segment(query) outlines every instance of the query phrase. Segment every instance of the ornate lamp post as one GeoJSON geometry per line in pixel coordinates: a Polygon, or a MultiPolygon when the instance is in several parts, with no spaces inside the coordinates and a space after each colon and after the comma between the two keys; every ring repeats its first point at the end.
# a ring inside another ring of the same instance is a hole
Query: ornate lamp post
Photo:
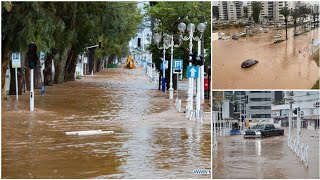
{"type": "Polygon", "coordinates": [[[166,90],[166,86],[165,69],[165,53],[166,49],[170,48],[169,47],[168,44],[170,39],[169,38],[167,35],[164,35],[163,40],[163,46],[159,47],[159,46],[161,39],[161,34],[160,36],[157,32],[154,36],[154,40],[158,47],[158,49],[163,49],[163,61],[162,65],[163,64],[162,68],[163,70],[162,87],[162,91],[165,92],[166,90]]]}
{"type": "MultiPolygon", "coordinates": [[[[189,66],[192,66],[192,54],[193,40],[197,41],[201,41],[202,35],[206,27],[207,26],[203,23],[199,23],[197,27],[197,29],[200,33],[200,37],[196,36],[194,38],[195,29],[195,25],[192,23],[188,24],[188,26],[187,27],[185,23],[181,22],[178,26],[178,28],[182,36],[182,39],[185,41],[189,41],[189,66]],[[188,34],[190,36],[183,36],[183,32],[184,33],[187,28],[188,34]]],[[[191,111],[193,111],[193,78],[189,78],[188,91],[188,98],[187,100],[188,104],[186,110],[186,116],[189,117],[191,111]]]]}

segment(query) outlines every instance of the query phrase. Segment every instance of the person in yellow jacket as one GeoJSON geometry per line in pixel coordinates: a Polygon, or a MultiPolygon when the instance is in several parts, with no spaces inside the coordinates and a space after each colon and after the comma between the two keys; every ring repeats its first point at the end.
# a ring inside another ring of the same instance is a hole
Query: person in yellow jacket
{"type": "Polygon", "coordinates": [[[127,59],[127,65],[126,63],[127,67],[127,68],[131,69],[135,68],[134,62],[133,58],[129,55],[127,59]]]}

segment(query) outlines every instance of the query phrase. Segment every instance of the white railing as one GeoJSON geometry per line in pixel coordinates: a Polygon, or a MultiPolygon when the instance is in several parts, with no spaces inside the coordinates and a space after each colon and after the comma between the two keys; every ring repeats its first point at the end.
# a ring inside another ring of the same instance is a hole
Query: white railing
{"type": "Polygon", "coordinates": [[[176,108],[179,113],[181,112],[181,99],[177,99],[176,97],[175,106],[176,108]]]}
{"type": "Polygon", "coordinates": [[[304,164],[305,164],[306,168],[308,168],[309,161],[308,158],[308,145],[306,145],[302,143],[298,142],[298,140],[293,138],[294,137],[289,137],[288,141],[288,145],[289,147],[304,164]]]}

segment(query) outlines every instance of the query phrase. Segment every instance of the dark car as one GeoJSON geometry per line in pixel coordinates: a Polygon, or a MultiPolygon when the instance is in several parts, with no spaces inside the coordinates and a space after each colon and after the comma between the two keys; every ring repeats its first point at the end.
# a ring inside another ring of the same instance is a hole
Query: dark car
{"type": "Polygon", "coordinates": [[[284,134],[284,130],[280,128],[275,128],[273,124],[259,124],[252,127],[252,128],[245,131],[244,134],[244,138],[251,138],[249,137],[255,138],[259,138],[275,136],[283,136],[284,134]]]}
{"type": "Polygon", "coordinates": [[[237,35],[233,35],[232,38],[234,40],[238,40],[238,39],[237,35]]]}
{"type": "Polygon", "coordinates": [[[258,63],[258,61],[256,60],[250,59],[248,59],[242,63],[241,66],[243,68],[247,68],[252,66],[258,63]]]}

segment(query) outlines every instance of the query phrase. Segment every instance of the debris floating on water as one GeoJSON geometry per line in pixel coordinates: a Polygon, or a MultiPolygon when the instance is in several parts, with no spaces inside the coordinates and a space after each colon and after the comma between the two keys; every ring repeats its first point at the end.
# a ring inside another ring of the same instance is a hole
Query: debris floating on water
{"type": "Polygon", "coordinates": [[[114,133],[114,131],[102,130],[88,130],[86,131],[78,131],[66,132],[66,135],[79,135],[77,136],[86,135],[97,135],[106,134],[110,134],[114,133]]]}

